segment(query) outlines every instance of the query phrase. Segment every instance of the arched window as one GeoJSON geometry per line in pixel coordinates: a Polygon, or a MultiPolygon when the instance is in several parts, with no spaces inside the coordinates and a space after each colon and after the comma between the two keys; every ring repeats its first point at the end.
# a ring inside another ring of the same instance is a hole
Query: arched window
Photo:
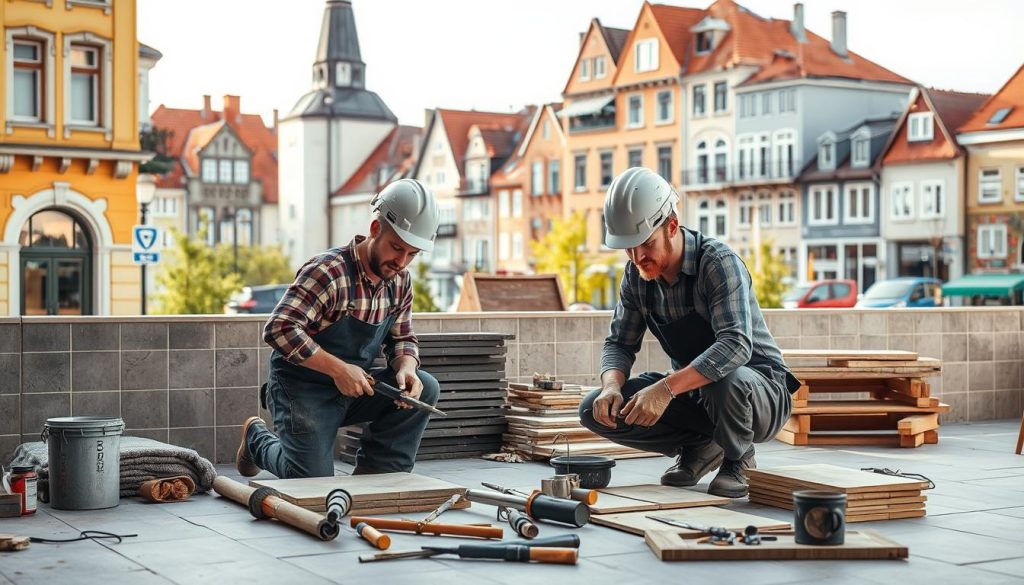
{"type": "Polygon", "coordinates": [[[19,237],[21,264],[20,268],[21,286],[21,313],[25,315],[82,315],[91,313],[91,256],[92,240],[86,227],[75,217],[61,210],[47,209],[35,213],[23,224],[19,237]]]}
{"type": "Polygon", "coordinates": [[[753,193],[742,193],[739,197],[739,212],[738,225],[741,227],[748,227],[751,225],[753,204],[753,193]]]}
{"type": "Polygon", "coordinates": [[[715,230],[713,235],[719,239],[724,239],[728,238],[728,209],[726,201],[723,199],[718,199],[715,205],[714,222],[715,230]]]}
{"type": "Polygon", "coordinates": [[[698,205],[697,218],[698,231],[706,235],[709,235],[711,216],[709,203],[706,199],[701,201],[698,205]]]}
{"type": "Polygon", "coordinates": [[[707,143],[704,141],[699,141],[696,148],[697,164],[697,175],[696,179],[698,184],[704,184],[709,182],[708,167],[708,152],[707,143]]]}
{"type": "Polygon", "coordinates": [[[727,159],[728,151],[728,147],[724,139],[718,139],[715,144],[714,157],[715,155],[715,182],[724,182],[728,177],[727,169],[728,163],[727,159]]]}

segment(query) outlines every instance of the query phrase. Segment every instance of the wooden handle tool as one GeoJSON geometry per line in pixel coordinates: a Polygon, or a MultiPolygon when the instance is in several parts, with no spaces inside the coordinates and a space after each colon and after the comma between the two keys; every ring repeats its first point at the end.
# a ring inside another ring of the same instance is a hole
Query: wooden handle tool
{"type": "Polygon", "coordinates": [[[364,522],[359,522],[355,527],[356,532],[360,537],[369,542],[374,546],[381,550],[386,550],[390,547],[391,541],[390,537],[378,531],[378,530],[364,522]]]}
{"type": "Polygon", "coordinates": [[[385,530],[409,532],[420,534],[446,535],[472,537],[488,539],[502,539],[504,534],[502,528],[488,525],[484,526],[466,525],[453,525],[436,523],[424,524],[410,520],[399,520],[369,517],[353,516],[350,523],[354,527],[361,522],[380,530],[385,530]]]}
{"type": "Polygon", "coordinates": [[[591,490],[583,488],[573,488],[571,491],[571,499],[577,501],[582,502],[588,505],[593,505],[597,503],[599,491],[595,490],[591,490]]]}
{"type": "Polygon", "coordinates": [[[339,534],[339,526],[318,513],[307,510],[280,498],[275,490],[267,488],[252,488],[223,476],[217,476],[213,482],[213,488],[219,495],[249,508],[250,513],[257,519],[273,518],[306,532],[325,541],[333,540],[339,534]]]}

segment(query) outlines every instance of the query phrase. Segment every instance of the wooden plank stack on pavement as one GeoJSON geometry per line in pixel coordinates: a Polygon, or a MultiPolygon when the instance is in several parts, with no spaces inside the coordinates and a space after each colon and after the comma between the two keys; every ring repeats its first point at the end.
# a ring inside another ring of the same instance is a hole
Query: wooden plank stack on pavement
{"type": "Polygon", "coordinates": [[[926,513],[927,496],[921,493],[930,486],[928,482],[910,478],[894,476],[824,464],[806,464],[763,469],[747,470],[750,502],[791,510],[794,506],[792,492],[802,490],[822,490],[847,493],[846,522],[858,522],[923,517],[926,513]]]}
{"type": "Polygon", "coordinates": [[[602,438],[580,424],[578,409],[583,398],[595,388],[549,380],[545,382],[535,381],[535,384],[509,384],[507,413],[508,431],[503,437],[506,449],[512,449],[525,459],[543,460],[562,455],[604,455],[620,458],[648,457],[659,455],[622,446],[602,438]],[[545,388],[537,387],[537,382],[549,387],[545,388]]]}
{"type": "Polygon", "coordinates": [[[918,356],[915,352],[878,350],[784,350],[783,355],[794,374],[803,384],[793,396],[793,411],[790,419],[776,438],[792,445],[872,445],[914,447],[938,442],[939,414],[949,412],[950,408],[931,395],[931,388],[926,378],[941,375],[941,362],[936,359],[918,356]],[[821,394],[840,395],[842,399],[822,400],[821,394]],[[849,400],[846,396],[866,396],[867,399],[849,400]]]}
{"type": "MultiPolygon", "coordinates": [[[[501,450],[502,435],[507,429],[504,407],[507,384],[506,377],[506,340],[514,337],[509,334],[483,332],[479,333],[438,333],[418,334],[421,368],[435,377],[440,384],[440,396],[436,407],[447,413],[446,417],[432,415],[422,439],[416,460],[447,459],[473,457],[501,450]]],[[[339,436],[341,460],[354,464],[360,438],[365,431],[363,426],[343,428],[339,436]]]]}
{"type": "MultiPolygon", "coordinates": [[[[437,479],[410,473],[385,473],[364,475],[265,480],[250,480],[250,487],[269,487],[277,490],[282,499],[310,510],[321,512],[325,511],[326,496],[334,489],[344,489],[352,496],[351,515],[385,514],[432,511],[455,494],[465,494],[466,488],[437,479]]],[[[470,502],[463,498],[453,507],[459,509],[469,508],[470,502]]]]}

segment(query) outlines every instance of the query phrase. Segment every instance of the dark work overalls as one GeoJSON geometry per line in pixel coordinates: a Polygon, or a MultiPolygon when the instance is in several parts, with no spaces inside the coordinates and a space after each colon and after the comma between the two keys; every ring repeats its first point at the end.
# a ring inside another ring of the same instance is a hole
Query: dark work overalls
{"type": "MultiPolygon", "coordinates": [[[[303,366],[291,364],[277,351],[273,351],[267,385],[267,401],[277,435],[266,430],[253,432],[248,443],[255,464],[281,478],[334,476],[333,447],[339,427],[368,422],[357,456],[356,469],[383,472],[412,470],[417,450],[430,413],[414,409],[398,409],[391,400],[379,395],[351,398],[341,394],[330,377],[303,366]]],[[[351,300],[345,317],[311,337],[321,349],[368,372],[376,379],[395,386],[395,372],[389,368],[370,369],[396,317],[393,313],[380,324],[370,324],[352,317],[353,304],[351,300]]],[[[430,404],[436,404],[439,390],[437,381],[428,373],[417,370],[423,388],[420,399],[430,404]]],[[[350,285],[349,299],[353,299],[354,291],[350,285]]],[[[345,260],[356,263],[354,254],[345,260]]]]}
{"type": "MultiPolygon", "coordinates": [[[[790,393],[799,387],[799,383],[784,366],[757,365],[742,366],[719,380],[672,399],[661,419],[649,427],[625,424],[621,417],[615,429],[604,427],[593,419],[593,403],[601,391],[594,391],[583,400],[580,407],[581,423],[599,435],[625,446],[675,456],[681,447],[703,443],[710,437],[724,449],[726,458],[739,460],[753,444],[768,441],[774,437],[789,418],[791,409],[790,393]]],[[[670,358],[674,371],[685,367],[717,341],[711,323],[697,312],[694,305],[697,277],[683,274],[680,285],[686,287],[685,316],[670,322],[662,322],[654,312],[653,287],[648,287],[648,294],[640,302],[647,327],[659,341],[662,348],[670,358]]],[[[622,388],[624,404],[636,393],[667,376],[661,372],[645,372],[627,381],[622,388]]],[[[699,272],[703,251],[703,236],[696,231],[696,264],[699,272]]]]}

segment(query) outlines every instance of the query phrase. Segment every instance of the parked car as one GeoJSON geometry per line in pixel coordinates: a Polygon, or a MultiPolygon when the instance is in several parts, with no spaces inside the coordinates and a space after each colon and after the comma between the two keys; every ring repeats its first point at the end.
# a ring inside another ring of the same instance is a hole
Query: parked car
{"type": "Polygon", "coordinates": [[[783,296],[783,307],[788,309],[801,308],[847,308],[855,306],[857,302],[857,283],[852,280],[822,280],[796,286],[783,296]]]}
{"type": "Polygon", "coordinates": [[[861,300],[857,303],[857,307],[870,308],[933,307],[941,305],[941,281],[935,278],[919,277],[901,277],[877,282],[865,292],[861,300]]]}
{"type": "Polygon", "coordinates": [[[226,312],[230,314],[257,314],[270,313],[281,299],[289,285],[263,285],[259,286],[245,287],[227,304],[226,312]]]}

